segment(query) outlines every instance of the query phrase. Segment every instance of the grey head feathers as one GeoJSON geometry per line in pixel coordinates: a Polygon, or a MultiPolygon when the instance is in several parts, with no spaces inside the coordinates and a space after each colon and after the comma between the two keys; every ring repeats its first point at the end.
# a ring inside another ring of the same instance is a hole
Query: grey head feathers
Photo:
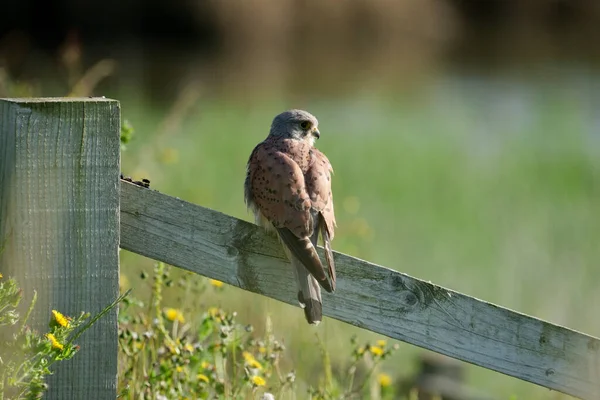
{"type": "Polygon", "coordinates": [[[300,140],[308,140],[312,143],[321,136],[318,127],[318,121],[316,117],[304,110],[293,109],[284,112],[276,116],[272,122],[269,135],[300,140]]]}

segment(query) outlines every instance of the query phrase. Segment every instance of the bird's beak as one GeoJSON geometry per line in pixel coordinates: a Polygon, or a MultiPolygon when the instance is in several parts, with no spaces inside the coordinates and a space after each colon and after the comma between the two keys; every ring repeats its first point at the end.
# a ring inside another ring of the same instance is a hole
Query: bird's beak
{"type": "Polygon", "coordinates": [[[312,133],[314,137],[315,136],[318,140],[320,138],[320,134],[319,130],[315,128],[312,133]]]}

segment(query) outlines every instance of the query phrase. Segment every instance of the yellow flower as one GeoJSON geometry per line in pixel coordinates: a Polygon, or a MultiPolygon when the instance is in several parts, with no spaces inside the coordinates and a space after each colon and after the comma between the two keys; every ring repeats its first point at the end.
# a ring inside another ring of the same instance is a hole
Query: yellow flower
{"type": "Polygon", "coordinates": [[[199,381],[203,381],[207,383],[209,382],[209,378],[205,375],[203,374],[199,374],[198,373],[197,378],[199,381]]]}
{"type": "Polygon", "coordinates": [[[383,348],[382,348],[378,346],[370,346],[370,349],[369,349],[372,354],[376,356],[380,356],[383,355],[384,352],[383,348]]]}
{"type": "Polygon", "coordinates": [[[165,345],[171,354],[175,354],[179,355],[180,353],[180,351],[176,344],[171,342],[166,342],[165,345]]]}
{"type": "Polygon", "coordinates": [[[50,341],[52,345],[53,348],[56,348],[60,350],[63,350],[64,348],[63,344],[60,343],[53,334],[49,333],[46,336],[50,341]]]}
{"type": "Polygon", "coordinates": [[[216,307],[210,307],[207,312],[208,312],[209,316],[210,316],[214,318],[219,314],[219,309],[216,307]]]}
{"type": "Polygon", "coordinates": [[[191,353],[194,351],[194,347],[191,344],[187,343],[184,347],[185,350],[191,353]]]}
{"type": "Polygon", "coordinates": [[[386,346],[387,343],[386,340],[379,340],[376,342],[377,346],[382,347],[382,348],[386,346]]]}
{"type": "Polygon", "coordinates": [[[362,346],[358,348],[357,351],[358,354],[361,355],[363,354],[365,350],[364,347],[362,347],[362,346]]]}
{"type": "Polygon", "coordinates": [[[214,279],[210,279],[210,281],[209,281],[211,285],[217,288],[221,288],[223,286],[223,282],[214,279]]]}
{"type": "Polygon", "coordinates": [[[266,353],[266,348],[264,347],[259,347],[258,349],[259,353],[264,354],[266,353]]]}
{"type": "Polygon", "coordinates": [[[257,369],[262,370],[262,366],[257,360],[253,359],[248,361],[247,362],[248,366],[252,368],[256,368],[257,369]]]}
{"type": "Polygon", "coordinates": [[[388,374],[382,373],[378,375],[378,381],[381,387],[387,387],[391,385],[392,381],[391,377],[388,374]]]}
{"type": "Polygon", "coordinates": [[[66,317],[58,311],[56,310],[52,310],[52,315],[53,313],[54,318],[58,324],[64,327],[68,327],[69,325],[69,321],[68,317],[66,317]]]}
{"type": "Polygon", "coordinates": [[[183,372],[183,367],[181,366],[176,366],[176,372],[180,373],[183,372]]]}
{"type": "Polygon", "coordinates": [[[252,384],[256,386],[264,386],[266,383],[265,379],[259,376],[253,376],[251,379],[252,384]]]}
{"type": "Polygon", "coordinates": [[[177,320],[178,322],[183,323],[185,322],[185,319],[182,313],[179,309],[171,308],[165,308],[164,312],[165,316],[169,321],[173,321],[177,320]]]}
{"type": "Polygon", "coordinates": [[[251,368],[255,368],[260,370],[262,369],[262,365],[255,358],[252,354],[246,351],[245,350],[242,354],[242,355],[247,365],[251,368]]]}
{"type": "Polygon", "coordinates": [[[4,278],[3,277],[3,276],[0,272],[0,279],[4,278]]]}
{"type": "Polygon", "coordinates": [[[200,366],[201,366],[202,369],[208,369],[212,366],[211,365],[210,363],[206,361],[202,361],[200,366]]]}

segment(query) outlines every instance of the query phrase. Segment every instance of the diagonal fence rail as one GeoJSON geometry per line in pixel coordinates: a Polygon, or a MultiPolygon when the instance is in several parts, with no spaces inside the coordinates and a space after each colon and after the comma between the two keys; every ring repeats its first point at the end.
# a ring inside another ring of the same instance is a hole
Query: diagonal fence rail
{"type": "MultiPolygon", "coordinates": [[[[332,295],[324,293],[323,314],[344,322],[558,391],[585,399],[600,398],[600,340],[596,338],[488,303],[341,253],[334,253],[338,270],[337,291],[332,295]]],[[[290,304],[297,304],[292,271],[278,241],[256,226],[236,218],[122,181],[121,186],[121,248],[290,304]]]]}

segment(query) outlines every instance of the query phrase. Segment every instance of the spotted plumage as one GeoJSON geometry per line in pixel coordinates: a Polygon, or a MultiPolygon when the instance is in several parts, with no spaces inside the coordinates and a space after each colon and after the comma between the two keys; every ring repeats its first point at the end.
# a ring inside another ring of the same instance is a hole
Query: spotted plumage
{"type": "Polygon", "coordinates": [[[335,290],[336,273],[330,241],[334,238],[335,220],[331,187],[331,175],[333,171],[330,162],[324,154],[314,147],[314,141],[320,137],[317,119],[308,112],[300,110],[291,110],[275,116],[268,137],[254,148],[249,158],[244,189],[246,205],[253,211],[257,223],[267,229],[277,232],[296,274],[299,289],[298,300],[304,309],[307,322],[317,324],[322,320],[322,302],[320,286],[330,293],[335,290]],[[330,280],[328,278],[322,263],[316,251],[319,234],[322,238],[330,280]]]}

